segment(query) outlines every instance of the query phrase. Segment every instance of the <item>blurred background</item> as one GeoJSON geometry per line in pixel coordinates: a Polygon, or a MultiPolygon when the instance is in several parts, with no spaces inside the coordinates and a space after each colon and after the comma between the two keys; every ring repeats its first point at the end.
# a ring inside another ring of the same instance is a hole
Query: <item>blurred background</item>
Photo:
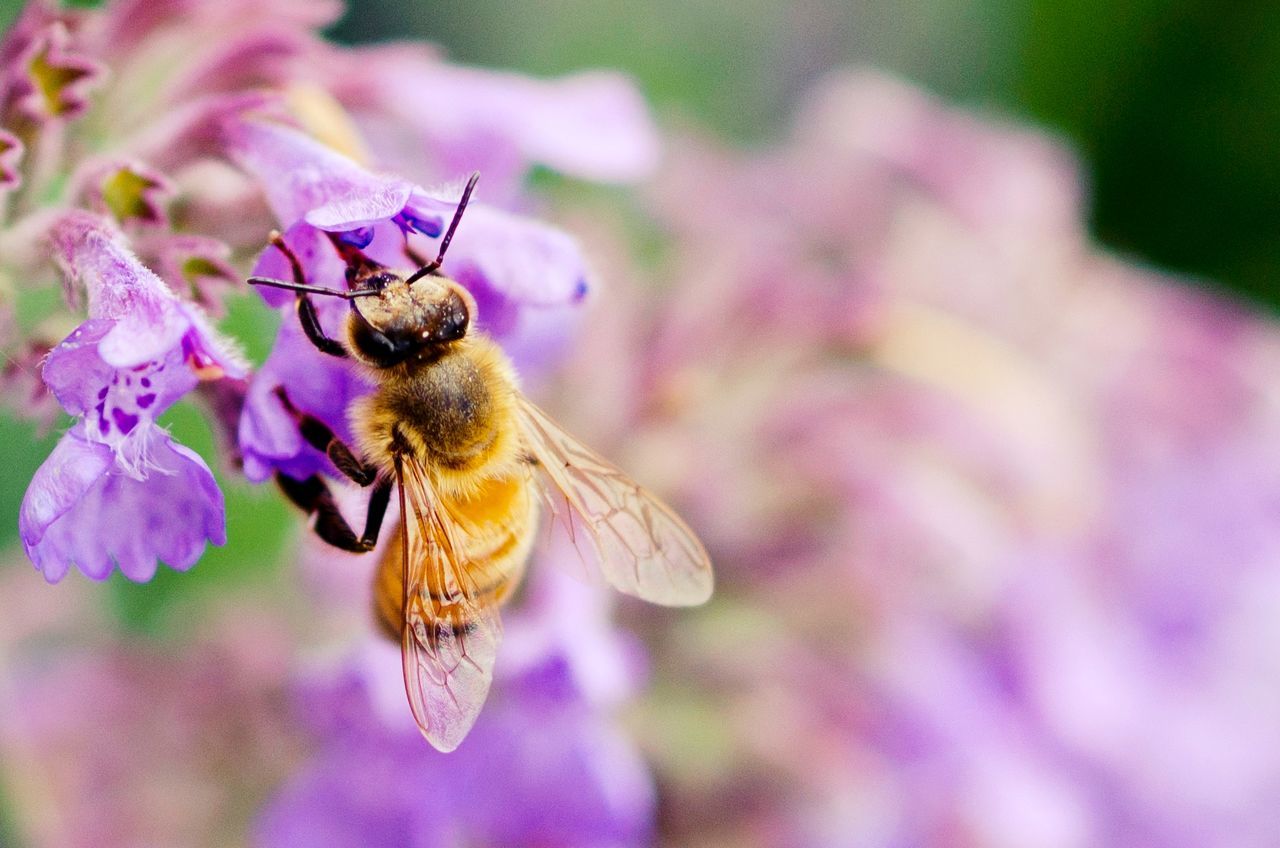
{"type": "Polygon", "coordinates": [[[1036,125],[1059,136],[1085,160],[1090,230],[1110,247],[1270,303],[1279,303],[1280,160],[1273,153],[1280,124],[1280,30],[1275,25],[1275,2],[1235,3],[1229,8],[1203,0],[1143,0],[1118,6],[1101,0],[988,0],[945,2],[934,0],[770,3],[753,0],[728,6],[709,0],[664,0],[643,6],[570,0],[514,9],[496,0],[481,0],[462,9],[446,4],[357,3],[333,34],[350,41],[421,37],[437,42],[459,61],[552,75],[590,66],[616,67],[633,74],[669,121],[689,120],[716,128],[741,144],[759,144],[779,137],[804,91],[833,66],[866,64],[904,77],[955,104],[1036,125]]]}
{"type": "MultiPolygon", "coordinates": [[[[690,787],[713,787],[661,808],[659,828],[672,845],[742,845],[734,828],[699,830],[719,804],[740,804],[744,829],[760,834],[759,844],[784,844],[799,831],[813,845],[1207,845],[1212,844],[1271,845],[1280,839],[1280,818],[1257,813],[1264,809],[1280,810],[1280,754],[1273,733],[1251,723],[1260,704],[1272,705],[1280,685],[1280,649],[1264,642],[1276,631],[1252,626],[1262,616],[1235,616],[1251,586],[1270,600],[1271,582],[1256,575],[1269,573],[1280,529],[1274,480],[1247,480],[1245,471],[1275,457],[1270,450],[1249,451],[1273,431],[1280,373],[1266,374],[1264,366],[1280,362],[1269,317],[1280,304],[1280,45],[1280,5],[1268,2],[1225,4],[1196,0],[1141,0],[1120,4],[1091,0],[869,0],[865,3],[813,0],[784,4],[748,0],[728,4],[714,0],[654,0],[645,4],[570,0],[541,4],[513,4],[489,0],[447,4],[354,0],[331,36],[352,43],[421,38],[438,44],[453,61],[547,76],[596,67],[616,68],[633,76],[653,104],[663,128],[722,150],[716,157],[757,156],[768,164],[773,149],[789,142],[797,113],[811,90],[835,68],[873,68],[919,86],[947,105],[1003,126],[1013,124],[1041,133],[1078,157],[1078,173],[1062,179],[1061,194],[1080,197],[1079,221],[1103,254],[1120,257],[1130,265],[1088,269],[1089,291],[1100,291],[1097,307],[1071,302],[1085,314],[1103,316],[1095,326],[1075,328],[1064,337],[1101,356],[1108,348],[1090,349],[1087,339],[1134,332],[1133,371],[1101,388],[1082,376],[1096,361],[1072,362],[1069,353],[1036,348],[1034,326],[1003,326],[988,314],[975,319],[986,335],[997,336],[1052,375],[1049,394],[1061,389],[1069,407],[1079,401],[1083,416],[1126,418],[1118,430],[1099,437],[1096,460],[1111,477],[1096,500],[1105,514],[1091,519],[1101,530],[1059,545],[1059,525],[1043,534],[1036,501],[1043,493],[1038,482],[1025,481],[1039,473],[1038,459],[1016,456],[1007,480],[1005,465],[986,456],[1003,448],[957,434],[938,422],[967,421],[968,412],[906,400],[885,401],[878,385],[832,383],[814,388],[816,403],[834,417],[842,415],[828,393],[833,386],[856,385],[884,419],[850,443],[813,441],[812,452],[840,453],[863,437],[872,442],[902,428],[918,436],[924,453],[936,452],[974,477],[991,510],[1011,512],[1009,535],[1019,537],[1019,555],[1042,580],[1031,585],[1000,586],[1028,603],[1021,613],[986,606],[983,600],[999,580],[983,571],[982,550],[965,522],[988,527],[985,521],[957,507],[955,523],[937,538],[956,541],[956,549],[905,550],[920,537],[911,509],[936,514],[970,497],[932,484],[921,489],[914,507],[896,503],[884,515],[888,528],[874,544],[848,543],[862,564],[848,586],[849,607],[820,607],[792,619],[799,645],[882,645],[861,629],[890,632],[895,651],[880,657],[878,646],[855,650],[848,675],[838,680],[789,656],[793,646],[755,643],[752,634],[769,626],[756,595],[788,584],[745,574],[746,565],[728,564],[725,603],[710,616],[676,631],[679,638],[702,639],[706,653],[732,654],[749,644],[770,658],[755,673],[774,680],[771,663],[786,665],[827,705],[828,713],[788,725],[786,732],[807,740],[806,755],[819,757],[823,734],[847,733],[853,764],[831,765],[832,781],[819,788],[799,786],[792,795],[771,785],[768,773],[787,758],[770,747],[790,744],[786,739],[765,740],[748,755],[733,754],[735,729],[704,740],[697,720],[715,723],[722,702],[712,695],[681,698],[679,674],[706,674],[737,707],[734,727],[769,722],[775,710],[789,709],[782,694],[755,692],[743,703],[745,669],[707,666],[710,661],[673,648],[638,615],[623,615],[632,628],[652,641],[658,664],[671,653],[671,669],[655,669],[656,708],[631,722],[658,771],[660,798],[667,799],[690,787]],[[1235,807],[1228,800],[1196,798],[1189,808],[1205,811],[1203,817],[1163,815],[1164,808],[1190,796],[1152,772],[1180,769],[1179,762],[1161,763],[1157,752],[1171,738],[1185,740],[1219,770],[1211,775],[1247,801],[1235,807]],[[1131,762],[1117,763],[1116,751],[1127,744],[1120,729],[1136,726],[1114,717],[1162,709],[1207,669],[1232,678],[1220,699],[1190,708],[1167,726],[1168,737],[1154,732],[1131,762]],[[900,620],[892,610],[914,606],[919,599],[899,600],[891,588],[856,608],[879,550],[888,561],[920,566],[907,592],[925,593],[923,622],[938,611],[962,635],[937,639],[900,620]],[[959,783],[957,809],[943,811],[924,801],[898,802],[898,809],[917,810],[928,824],[913,832],[878,820],[873,809],[886,793],[915,797],[959,783]],[[999,698],[972,695],[954,672],[967,664],[946,653],[976,646],[999,698]],[[956,762],[982,756],[984,741],[1004,718],[1018,729],[1019,741],[991,745],[991,771],[975,778],[956,762]],[[1251,575],[1207,613],[1188,598],[1212,594],[1217,566],[1229,573],[1248,561],[1251,575]],[[1110,636],[1132,649],[1131,640],[1151,639],[1169,665],[1140,650],[1141,660],[1111,664],[1091,660],[1116,648],[1110,636]],[[922,688],[938,687],[936,705],[906,682],[880,674],[885,657],[919,666],[922,688]],[[699,755],[733,764],[750,778],[724,786],[714,767],[680,761],[679,744],[699,755]],[[1127,452],[1132,435],[1174,418],[1176,434],[1157,444],[1144,443],[1136,459],[1127,452]],[[1003,699],[1037,686],[1028,677],[1053,677],[1060,668],[1067,679],[1037,691],[1034,707],[1009,707],[1003,699]],[[1200,635],[1227,631],[1231,650],[1183,650],[1200,635]],[[807,810],[803,825],[780,825],[772,818],[782,792],[782,807],[807,810]],[[1050,638],[1019,616],[1040,609],[1061,628],[1050,638]],[[1112,616],[1143,619],[1142,636],[1102,624],[1112,616]],[[1242,405],[1241,423],[1205,423],[1218,409],[1242,405]],[[1180,457],[1195,454],[1226,457],[1181,474],[1180,457]],[[1161,683],[1136,694],[1125,688],[1154,667],[1161,683]],[[1235,721],[1242,730],[1220,751],[1218,725],[1235,721]],[[947,559],[980,563],[960,577],[947,574],[947,559]],[[1120,814],[1098,813],[1099,826],[1083,810],[1106,807],[1113,792],[1120,814]],[[1128,406],[1094,398],[1113,390],[1140,401],[1128,406]],[[1164,359],[1143,372],[1144,340],[1164,359]],[[1181,301],[1184,288],[1212,293],[1212,301],[1181,301]],[[1093,735],[1089,717],[1095,708],[1110,737],[1093,735]],[[1112,275],[1126,303],[1118,310],[1108,295],[1112,275]],[[1218,497],[1218,510],[1204,518],[1199,498],[1218,497]],[[1129,695],[1091,699],[1078,694],[1095,688],[1129,695]],[[1153,269],[1179,279],[1174,283],[1147,280],[1147,269],[1153,269]],[[1076,575],[1087,570],[1086,590],[1057,575],[1076,575]],[[1179,595],[1176,601],[1159,601],[1167,579],[1179,595]],[[1052,704],[1078,712],[1079,724],[1056,714],[1052,704]],[[1107,600],[1092,606],[1078,597],[1096,590],[1107,600]],[[1186,529],[1183,537],[1165,524],[1153,529],[1162,518],[1186,529]],[[954,726],[943,715],[982,713],[959,720],[954,726]],[[1170,296],[1128,293],[1149,287],[1170,296]],[[1178,398],[1197,408],[1192,413],[1176,407],[1178,398]],[[833,693],[837,683],[859,692],[833,693]],[[1075,630],[1094,635],[1071,642],[1075,630]],[[1161,334],[1164,326],[1177,337],[1171,342],[1161,334]],[[1187,315],[1209,313],[1202,324],[1187,315]],[[968,816],[990,816],[977,826],[968,816]],[[1225,832],[1238,842],[1215,841],[1225,832]],[[1236,647],[1249,641],[1244,658],[1236,647]],[[673,742],[655,738],[671,731],[673,742]],[[1144,756],[1157,766],[1139,765],[1144,756]]],[[[210,551],[197,569],[181,575],[162,570],[154,582],[138,587],[115,575],[106,586],[60,586],[48,592],[98,593],[89,603],[116,626],[162,647],[189,638],[188,611],[259,593],[268,598],[288,591],[299,522],[274,493],[219,472],[228,505],[228,546],[210,551]]],[[[698,274],[698,247],[707,247],[697,226],[680,220],[681,192],[707,193],[707,216],[727,213],[730,177],[703,188],[696,175],[720,167],[719,157],[699,169],[697,155],[687,153],[681,164],[645,190],[640,204],[628,190],[588,188],[541,173],[534,175],[554,199],[559,220],[581,232],[603,256],[616,249],[617,268],[638,267],[639,289],[657,267],[698,274]],[[616,222],[622,232],[635,219],[637,206],[670,214],[667,228],[643,225],[627,235],[593,230],[597,216],[616,222]],[[683,247],[670,247],[673,231],[684,238],[683,247]]],[[[59,430],[43,431],[29,423],[0,418],[0,548],[6,549],[5,585],[39,580],[16,550],[18,506],[31,475],[56,440],[59,430]]],[[[717,522],[750,521],[756,514],[750,506],[712,504],[717,492],[680,484],[678,475],[667,474],[717,551],[746,552],[739,563],[796,562],[839,548],[840,542],[817,533],[803,542],[814,550],[769,549],[761,539],[740,540],[717,522]]],[[[1059,420],[1039,406],[1035,374],[1010,379],[1019,398],[992,401],[980,385],[969,398],[993,430],[984,436],[998,443],[1000,434],[1059,420]],[[1037,408],[1032,414],[1006,417],[1005,401],[1037,408]]],[[[275,318],[248,298],[232,301],[227,327],[245,342],[250,358],[260,363],[270,345],[275,318]]],[[[868,495],[860,480],[844,489],[828,480],[815,502],[800,500],[770,514],[774,530],[805,522],[789,513],[811,508],[829,516],[839,510],[828,501],[884,505],[878,495],[868,495]]],[[[574,394],[604,386],[609,376],[573,367],[561,390],[567,417],[588,434],[596,426],[607,445],[610,425],[593,425],[591,405],[573,401],[574,394]]],[[[1052,465],[1076,457],[1054,433],[1009,450],[1035,454],[1045,442],[1049,500],[1076,484],[1056,485],[1079,470],[1052,465]]],[[[206,457],[215,455],[214,437],[198,412],[182,405],[166,420],[181,440],[206,457]]],[[[804,187],[822,179],[823,162],[806,159],[808,180],[778,193],[773,221],[786,220],[785,208],[798,209],[810,199],[804,187]]],[[[948,327],[925,324],[920,331],[956,341],[954,355],[972,355],[975,370],[1003,355],[966,335],[947,336],[948,327]]],[[[913,369],[911,350],[883,352],[887,369],[927,384],[947,378],[913,369]]],[[[909,290],[910,298],[965,317],[982,306],[909,290]]],[[[0,845],[17,844],[19,836],[6,807],[16,802],[0,794],[0,845]]],[[[653,444],[641,445],[631,462],[674,438],[669,431],[685,419],[673,414],[653,444]]],[[[949,253],[945,242],[922,237],[921,254],[949,253]]],[[[911,473],[915,462],[886,462],[884,474],[911,473]]],[[[804,584],[792,598],[824,597],[820,587],[804,584]]],[[[1033,307],[1052,314],[1060,292],[1049,285],[1048,306],[1033,307]]],[[[1002,146],[981,167],[1000,172],[1002,146]]],[[[5,0],[0,13],[7,23],[20,4],[5,0]]],[[[1010,148],[1008,164],[1021,168],[1022,148],[1010,148]]],[[[1015,284],[1006,294],[1015,297],[1016,284],[1034,277],[1009,273],[1015,284]]],[[[824,366],[804,365],[801,371],[825,377],[824,366]]],[[[587,339],[598,350],[613,350],[608,340],[587,339]]],[[[1030,237],[1018,244],[1033,252],[1041,243],[1030,237]]],[[[662,616],[660,626],[678,626],[672,616],[662,616]]],[[[1045,252],[1057,251],[1060,243],[1046,239],[1045,252]]],[[[623,313],[652,318],[652,309],[623,313]]],[[[703,208],[701,199],[690,206],[689,216],[703,208]]],[[[822,649],[803,654],[824,658],[822,649]]],[[[243,740],[234,727],[227,737],[243,740]]],[[[628,437],[614,433],[615,446],[628,437]]]]}
{"type": "MultiPolygon", "coordinates": [[[[1102,245],[1271,310],[1280,304],[1280,168],[1275,143],[1280,133],[1280,35],[1274,3],[1217,4],[1203,0],[1144,0],[1119,6],[1099,0],[1013,0],[873,2],[721,3],[710,0],[660,0],[642,5],[575,0],[514,6],[490,0],[462,4],[402,3],[355,0],[331,34],[347,43],[426,38],[457,61],[550,76],[590,67],[613,67],[634,75],[668,126],[708,126],[742,147],[759,147],[783,137],[802,92],[833,68],[853,64],[884,69],[978,113],[1026,122],[1056,136],[1081,157],[1085,223],[1102,245]]],[[[0,544],[14,543],[17,511],[27,480],[56,438],[47,434],[38,450],[31,450],[32,428],[6,421],[0,434],[0,462],[8,470],[0,494],[0,544]]],[[[246,540],[244,551],[281,551],[286,512],[269,497],[263,510],[232,510],[232,539],[246,540]],[[236,532],[238,522],[251,522],[252,532],[236,532]]],[[[213,553],[202,573],[216,576],[242,558],[234,550],[213,553]]],[[[213,445],[194,415],[181,434],[202,453],[213,445]]],[[[124,605],[146,607],[163,593],[134,593],[123,583],[116,588],[124,605]]],[[[243,334],[260,362],[270,336],[243,334]]],[[[10,22],[22,4],[3,0],[0,19],[10,22]]],[[[185,592],[173,575],[162,574],[160,583],[185,592]]]]}

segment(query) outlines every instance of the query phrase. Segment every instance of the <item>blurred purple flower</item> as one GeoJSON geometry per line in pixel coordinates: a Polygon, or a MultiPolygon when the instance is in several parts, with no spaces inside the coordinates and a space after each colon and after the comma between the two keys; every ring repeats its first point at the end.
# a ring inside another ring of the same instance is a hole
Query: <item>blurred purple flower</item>
{"type": "Polygon", "coordinates": [[[171,440],[155,423],[156,417],[205,378],[243,375],[245,369],[192,308],[177,300],[158,278],[138,262],[106,223],[82,212],[66,216],[53,230],[53,243],[71,278],[80,281],[89,296],[89,319],[51,352],[43,367],[43,379],[65,410],[78,418],[34,477],[21,506],[20,533],[28,555],[50,583],[60,580],[74,564],[89,577],[105,580],[115,563],[132,581],[150,580],[158,559],[181,571],[196,563],[208,540],[222,545],[225,533],[222,496],[204,460],[171,440]]]}
{"type": "MultiPolygon", "coordinates": [[[[673,229],[674,246],[660,278],[686,281],[670,292],[642,276],[584,328],[584,353],[573,362],[557,412],[657,488],[671,492],[709,543],[720,592],[683,639],[654,631],[648,640],[664,701],[650,701],[641,724],[664,792],[662,840],[671,844],[800,845],[1265,845],[1276,829],[1272,793],[1280,778],[1280,738],[1270,718],[1280,706],[1274,615],[1280,604],[1280,414],[1271,385],[1280,369],[1280,332],[1233,304],[1101,254],[1087,242],[1074,163],[1046,138],[948,110],[915,89],[870,73],[833,77],[809,99],[786,146],[751,157],[684,140],[653,193],[654,216],[673,229]]],[[[617,284],[634,264],[599,221],[576,223],[617,284]]]]}
{"type": "Polygon", "coordinates": [[[30,3],[0,45],[0,70],[3,74],[3,100],[6,125],[12,126],[24,119],[37,122],[73,118],[85,110],[89,90],[101,83],[105,68],[97,61],[73,49],[65,23],[55,18],[43,2],[30,3]]]}
{"type": "Polygon", "coordinates": [[[377,159],[425,183],[451,179],[476,168],[484,172],[488,196],[513,200],[528,169],[536,163],[584,179],[601,182],[633,182],[650,175],[658,163],[659,141],[643,98],[629,79],[612,72],[586,72],[550,81],[447,64],[424,46],[399,44],[365,47],[339,53],[324,68],[332,91],[364,129],[377,159]]]}
{"type": "Polygon", "coordinates": [[[301,704],[321,742],[321,752],[287,784],[261,814],[258,843],[267,847],[306,844],[447,846],[464,844],[587,846],[650,845],[654,794],[646,768],[629,741],[602,712],[633,686],[635,664],[628,649],[607,627],[598,593],[562,575],[548,574],[540,583],[534,600],[510,620],[511,643],[522,647],[501,669],[489,705],[460,749],[445,756],[426,747],[404,708],[399,651],[387,643],[368,644],[351,670],[305,689],[301,704]],[[556,631],[559,624],[572,620],[576,626],[556,631]]]}
{"type": "Polygon", "coordinates": [[[289,676],[294,642],[279,615],[279,600],[272,609],[257,599],[240,599],[182,619],[182,643],[156,644],[121,636],[84,584],[63,586],[55,593],[16,570],[5,567],[2,584],[7,610],[0,631],[0,662],[6,670],[0,682],[0,779],[6,787],[6,835],[31,848],[75,848],[110,845],[180,845],[207,848],[246,844],[253,812],[302,757],[305,742],[286,706],[285,682],[289,676]]]}

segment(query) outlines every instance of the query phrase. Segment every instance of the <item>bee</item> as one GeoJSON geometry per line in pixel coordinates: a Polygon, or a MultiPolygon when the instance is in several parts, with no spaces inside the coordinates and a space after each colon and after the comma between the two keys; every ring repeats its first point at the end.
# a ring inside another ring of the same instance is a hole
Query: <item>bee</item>
{"type": "Polygon", "coordinates": [[[452,751],[468,733],[486,699],[501,634],[500,606],[520,584],[544,510],[561,520],[586,560],[594,561],[608,582],[623,593],[662,605],[697,605],[710,597],[713,581],[708,555],[695,534],[667,505],[570,435],[521,393],[513,365],[495,341],[473,327],[477,304],[467,290],[442,272],[444,257],[478,179],[478,172],[469,179],[434,259],[405,276],[370,259],[361,250],[332,235],[331,242],[347,264],[345,290],[308,284],[298,259],[277,232],[269,240],[288,259],[293,281],[253,277],[250,284],[294,290],[297,316],[308,339],[323,353],[350,359],[369,376],[376,389],[348,408],[356,445],[348,446],[322,421],[293,405],[282,387],[276,393],[308,442],[327,454],[337,471],[371,491],[363,534],[357,537],[340,513],[325,480],[317,475],[301,482],[280,473],[276,479],[287,496],[314,518],[313,529],[323,540],[347,551],[373,550],[394,488],[399,500],[400,525],[374,575],[375,615],[383,631],[401,644],[405,685],[412,714],[426,739],[440,751],[452,751]],[[322,328],[311,296],[338,296],[350,302],[342,339],[329,337],[322,328]]]}

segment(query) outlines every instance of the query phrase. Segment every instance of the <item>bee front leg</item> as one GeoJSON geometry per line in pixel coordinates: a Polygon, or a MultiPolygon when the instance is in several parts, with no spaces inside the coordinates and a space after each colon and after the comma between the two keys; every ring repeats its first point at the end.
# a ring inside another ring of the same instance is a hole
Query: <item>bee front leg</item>
{"type": "MultiPolygon", "coordinates": [[[[339,357],[347,357],[348,353],[339,341],[328,336],[322,328],[314,304],[305,292],[298,290],[295,304],[298,317],[305,334],[310,342],[323,353],[339,357]]],[[[296,255],[278,231],[273,231],[269,237],[269,243],[282,253],[289,264],[295,285],[301,287],[308,285],[302,266],[296,255]]]]}
{"type": "Polygon", "coordinates": [[[391,478],[381,478],[373,489],[369,501],[364,531],[358,539],[340,511],[327,484],[318,474],[301,481],[277,472],[276,479],[281,489],[291,501],[309,515],[315,515],[313,530],[325,542],[342,550],[357,553],[368,552],[376,546],[389,501],[392,485],[391,478]]]}
{"type": "Polygon", "coordinates": [[[290,400],[283,386],[278,386],[275,393],[299,427],[299,432],[309,444],[326,454],[341,473],[362,487],[370,486],[377,477],[376,469],[360,460],[352,451],[324,422],[298,409],[290,400]]]}
{"type": "Polygon", "coordinates": [[[321,327],[316,309],[309,296],[303,293],[298,293],[296,300],[296,309],[299,320],[305,334],[310,342],[319,350],[324,353],[341,358],[347,358],[348,354],[345,348],[339,341],[328,336],[321,327]]]}

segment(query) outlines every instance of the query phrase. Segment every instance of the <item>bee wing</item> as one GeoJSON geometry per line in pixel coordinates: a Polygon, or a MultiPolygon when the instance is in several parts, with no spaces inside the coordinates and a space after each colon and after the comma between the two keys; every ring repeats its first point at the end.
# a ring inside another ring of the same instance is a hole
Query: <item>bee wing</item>
{"type": "Polygon", "coordinates": [[[409,455],[397,459],[402,516],[401,532],[404,597],[404,625],[402,633],[402,656],[405,685],[411,710],[426,740],[445,753],[456,748],[468,733],[486,700],[502,629],[496,604],[478,602],[477,585],[460,555],[459,528],[443,507],[424,469],[409,455]]]}
{"type": "Polygon", "coordinates": [[[592,543],[601,570],[610,584],[622,592],[655,603],[672,606],[697,605],[709,599],[714,579],[707,552],[694,533],[670,508],[620,470],[569,435],[533,403],[522,397],[518,398],[525,446],[537,459],[547,477],[562,497],[568,511],[556,511],[578,546],[584,537],[592,543]]]}

